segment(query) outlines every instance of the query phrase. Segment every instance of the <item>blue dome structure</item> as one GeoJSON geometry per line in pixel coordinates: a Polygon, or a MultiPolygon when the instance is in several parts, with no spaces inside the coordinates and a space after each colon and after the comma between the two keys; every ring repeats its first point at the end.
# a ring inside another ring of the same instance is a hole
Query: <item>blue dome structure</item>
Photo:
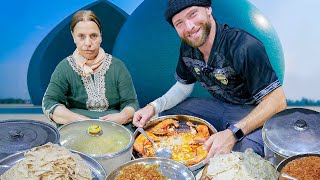
{"type": "MultiPolygon", "coordinates": [[[[165,21],[164,14],[167,1],[161,0],[145,0],[128,18],[126,22],[123,26],[120,31],[113,50],[113,55],[123,60],[131,73],[137,92],[140,104],[142,107],[146,104],[162,95],[175,83],[174,74],[179,55],[179,50],[181,41],[175,30],[165,21]]],[[[238,27],[247,31],[264,43],[271,63],[277,74],[281,82],[283,81],[284,67],[284,58],[281,45],[278,37],[272,26],[264,16],[247,0],[228,1],[222,0],[213,0],[212,5],[213,15],[219,22],[228,24],[232,27],[238,27]]],[[[193,96],[211,96],[198,84],[193,92],[193,96]]]]}
{"type": "MultiPolygon", "coordinates": [[[[41,105],[42,98],[49,83],[51,75],[58,63],[66,57],[73,53],[76,47],[73,41],[72,36],[70,30],[70,26],[73,14],[71,14],[55,27],[41,42],[38,46],[33,54],[29,64],[27,80],[29,93],[33,104],[36,105],[41,105]]],[[[118,7],[111,3],[105,0],[100,0],[86,6],[81,9],[91,10],[98,16],[101,22],[102,26],[102,32],[103,40],[100,46],[107,52],[111,54],[113,50],[114,44],[121,28],[128,16],[128,14],[118,7]]]]}

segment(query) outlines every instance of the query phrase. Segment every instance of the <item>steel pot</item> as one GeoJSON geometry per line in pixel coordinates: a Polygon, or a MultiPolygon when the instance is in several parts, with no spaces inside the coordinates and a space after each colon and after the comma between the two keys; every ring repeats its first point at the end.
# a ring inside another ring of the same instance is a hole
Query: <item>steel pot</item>
{"type": "Polygon", "coordinates": [[[40,146],[50,142],[55,144],[59,142],[60,136],[58,130],[50,124],[39,121],[29,120],[8,120],[4,121],[0,121],[0,160],[18,152],[30,149],[34,147],[40,146]]]}
{"type": "Polygon", "coordinates": [[[91,119],[89,120],[79,121],[70,123],[63,126],[59,128],[61,138],[60,143],[67,148],[81,152],[89,155],[98,161],[104,168],[108,174],[114,170],[117,167],[131,160],[132,147],[134,142],[132,133],[128,129],[121,125],[117,123],[111,121],[107,121],[95,119],[91,119]]]}
{"type": "Polygon", "coordinates": [[[320,153],[320,116],[318,112],[306,109],[298,108],[294,108],[292,109],[288,109],[277,114],[267,121],[264,125],[262,131],[262,136],[264,141],[264,145],[265,158],[271,162],[275,167],[283,160],[289,157],[294,156],[299,154],[316,153],[320,153]]]}
{"type": "MultiPolygon", "coordinates": [[[[152,119],[149,121],[147,123],[144,127],[146,130],[154,126],[160,122],[165,120],[168,119],[172,119],[179,120],[180,124],[182,122],[189,121],[197,125],[200,124],[206,125],[209,129],[210,135],[216,133],[217,131],[210,123],[203,119],[197,117],[186,115],[166,115],[168,116],[163,116],[152,119]]],[[[190,166],[187,167],[195,174],[199,171],[199,169],[203,167],[205,165],[202,161],[197,164],[190,166]]],[[[133,151],[133,154],[134,158],[140,158],[140,156],[137,152],[133,151]]],[[[140,132],[136,131],[134,133],[134,138],[137,138],[139,134],[139,133],[140,132]]]]}

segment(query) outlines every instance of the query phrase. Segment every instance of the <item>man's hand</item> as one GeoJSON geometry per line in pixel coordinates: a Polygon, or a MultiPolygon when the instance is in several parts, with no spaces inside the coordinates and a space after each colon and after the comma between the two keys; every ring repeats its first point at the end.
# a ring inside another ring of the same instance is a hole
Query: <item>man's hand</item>
{"type": "Polygon", "coordinates": [[[137,127],[143,127],[148,120],[152,117],[154,116],[155,112],[155,111],[154,107],[148,104],[149,105],[147,105],[143,108],[134,113],[133,122],[133,124],[137,127]]]}
{"type": "Polygon", "coordinates": [[[234,136],[232,131],[228,129],[226,129],[226,130],[218,132],[210,136],[210,137],[205,143],[203,147],[205,149],[209,149],[209,152],[205,160],[204,161],[205,163],[209,162],[209,160],[210,158],[219,154],[225,154],[230,153],[233,148],[237,142],[234,136]]]}
{"type": "Polygon", "coordinates": [[[102,117],[99,117],[99,119],[104,120],[108,120],[116,122],[120,124],[126,124],[127,122],[127,118],[124,114],[120,113],[117,113],[113,114],[109,114],[102,117]]]}

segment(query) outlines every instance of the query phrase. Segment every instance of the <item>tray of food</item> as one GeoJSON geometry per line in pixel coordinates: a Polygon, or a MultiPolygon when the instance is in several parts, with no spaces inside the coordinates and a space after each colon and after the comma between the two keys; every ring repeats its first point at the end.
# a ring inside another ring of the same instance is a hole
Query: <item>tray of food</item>
{"type": "MultiPolygon", "coordinates": [[[[301,154],[289,157],[282,161],[280,163],[277,167],[277,169],[280,173],[284,173],[288,175],[297,179],[319,179],[320,177],[320,153],[309,153],[305,154],[301,154]]],[[[281,177],[280,180],[284,180],[287,178],[281,177]]]]}
{"type": "MultiPolygon", "coordinates": [[[[203,145],[206,140],[213,134],[217,132],[215,128],[211,124],[204,120],[193,116],[183,115],[171,115],[167,116],[163,116],[150,120],[143,128],[156,144],[158,147],[169,148],[172,153],[171,159],[182,163],[188,167],[192,172],[204,166],[203,161],[207,155],[209,151],[203,150],[203,145]]],[[[156,149],[148,139],[137,131],[134,134],[135,141],[133,147],[133,154],[134,158],[149,157],[156,157],[155,153],[156,149]]]]}
{"type": "Polygon", "coordinates": [[[187,167],[181,163],[169,159],[157,157],[149,157],[145,158],[141,158],[130,161],[122,165],[116,169],[108,175],[107,180],[117,180],[136,179],[156,180],[155,179],[161,180],[165,180],[169,179],[174,180],[195,180],[193,173],[187,167]]]}
{"type": "Polygon", "coordinates": [[[26,151],[17,153],[0,160],[0,167],[7,167],[2,169],[4,170],[0,174],[1,180],[14,179],[47,179],[45,178],[53,179],[57,178],[66,179],[90,179],[97,180],[106,178],[106,173],[102,166],[95,160],[91,157],[83,153],[71,150],[72,151],[67,150],[67,149],[56,144],[48,143],[42,146],[36,147],[26,151]]]}
{"type": "Polygon", "coordinates": [[[259,155],[254,152],[251,148],[245,150],[245,152],[234,152],[227,154],[220,154],[209,159],[209,163],[206,167],[201,170],[196,176],[196,180],[205,180],[212,179],[216,180],[237,179],[267,179],[274,180],[278,179],[279,174],[274,166],[268,161],[263,158],[259,155]]]}

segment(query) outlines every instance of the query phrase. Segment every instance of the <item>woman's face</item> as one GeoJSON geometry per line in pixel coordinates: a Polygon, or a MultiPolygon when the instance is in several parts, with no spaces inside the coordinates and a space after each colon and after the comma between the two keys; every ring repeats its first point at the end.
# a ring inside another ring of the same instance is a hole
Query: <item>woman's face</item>
{"type": "Polygon", "coordinates": [[[96,23],[92,21],[79,21],[75,26],[72,34],[73,38],[78,50],[82,56],[89,60],[93,59],[98,55],[100,46],[102,39],[100,30],[96,23]]]}

